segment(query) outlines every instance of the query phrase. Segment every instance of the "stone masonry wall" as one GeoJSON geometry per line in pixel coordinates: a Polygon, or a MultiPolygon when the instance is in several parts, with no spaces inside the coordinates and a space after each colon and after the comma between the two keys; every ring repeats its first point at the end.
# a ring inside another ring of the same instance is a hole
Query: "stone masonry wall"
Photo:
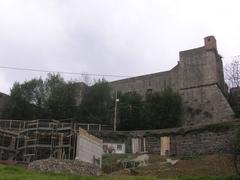
{"type": "Polygon", "coordinates": [[[170,136],[171,141],[170,152],[172,155],[184,156],[188,156],[202,154],[226,153],[230,153],[232,152],[231,147],[231,143],[233,136],[233,131],[216,132],[212,132],[206,131],[205,132],[197,133],[191,133],[184,135],[182,135],[170,136]]]}
{"type": "Polygon", "coordinates": [[[157,130],[133,131],[115,131],[95,132],[94,135],[103,139],[103,142],[118,142],[125,143],[126,147],[126,152],[131,154],[131,138],[145,138],[147,152],[151,154],[160,154],[161,145],[160,138],[165,136],[170,137],[170,155],[185,156],[197,155],[202,154],[227,153],[232,153],[232,141],[236,128],[240,128],[240,122],[238,121],[231,122],[193,127],[178,128],[157,130]]]}
{"type": "Polygon", "coordinates": [[[111,82],[110,84],[113,89],[124,92],[135,91],[144,95],[148,91],[161,91],[169,87],[181,94],[183,99],[184,113],[182,120],[182,126],[197,125],[206,124],[231,120],[231,118],[234,114],[225,97],[226,91],[225,83],[224,82],[223,69],[221,57],[218,53],[216,47],[216,42],[215,37],[212,36],[205,38],[205,45],[202,47],[180,52],[180,60],[177,65],[173,69],[169,71],[152,74],[111,82]]]}
{"type": "Polygon", "coordinates": [[[215,83],[219,83],[217,67],[218,61],[217,59],[218,55],[216,51],[206,51],[203,46],[202,47],[191,50],[189,50],[180,52],[180,70],[179,68],[180,74],[180,79],[181,85],[180,89],[195,88],[200,86],[213,84],[215,83]]]}
{"type": "Polygon", "coordinates": [[[218,85],[214,84],[213,85],[187,89],[181,91],[181,93],[184,105],[184,120],[182,123],[183,126],[191,125],[195,125],[197,124],[199,125],[229,121],[229,116],[233,114],[232,109],[227,101],[218,85]]]}
{"type": "Polygon", "coordinates": [[[177,66],[170,71],[163,72],[152,74],[126,79],[115,81],[110,83],[111,87],[115,90],[121,91],[124,92],[135,91],[143,95],[149,90],[157,91],[161,91],[167,88],[168,87],[170,87],[175,90],[179,89],[178,84],[178,66],[177,66]]]}

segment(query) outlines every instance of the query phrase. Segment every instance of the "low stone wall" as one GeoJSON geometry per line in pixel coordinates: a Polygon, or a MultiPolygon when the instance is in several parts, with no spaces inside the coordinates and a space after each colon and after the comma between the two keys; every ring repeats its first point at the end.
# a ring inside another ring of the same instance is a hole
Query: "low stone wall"
{"type": "Polygon", "coordinates": [[[207,125],[203,126],[196,126],[183,128],[178,128],[158,130],[132,131],[119,131],[115,132],[111,131],[93,133],[97,136],[103,139],[103,142],[118,142],[125,143],[126,147],[126,152],[131,154],[131,138],[145,138],[147,152],[153,154],[160,154],[161,144],[160,138],[166,136],[170,137],[170,154],[173,155],[185,156],[189,156],[197,154],[203,154],[226,153],[232,153],[232,141],[236,128],[240,128],[240,121],[236,119],[236,121],[224,123],[207,125]]]}
{"type": "Polygon", "coordinates": [[[170,151],[171,155],[190,156],[188,155],[204,154],[225,153],[231,153],[232,151],[231,147],[232,147],[233,130],[224,130],[226,131],[218,132],[213,132],[207,131],[195,133],[196,132],[191,132],[184,135],[178,135],[170,136],[171,141],[170,146],[170,151]]]}

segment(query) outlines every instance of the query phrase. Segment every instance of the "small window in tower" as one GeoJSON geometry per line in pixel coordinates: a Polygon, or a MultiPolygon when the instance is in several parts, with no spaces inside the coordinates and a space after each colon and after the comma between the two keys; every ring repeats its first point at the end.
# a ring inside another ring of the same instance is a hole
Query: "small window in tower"
{"type": "Polygon", "coordinates": [[[211,41],[210,37],[209,39],[208,37],[208,41],[211,41]]]}

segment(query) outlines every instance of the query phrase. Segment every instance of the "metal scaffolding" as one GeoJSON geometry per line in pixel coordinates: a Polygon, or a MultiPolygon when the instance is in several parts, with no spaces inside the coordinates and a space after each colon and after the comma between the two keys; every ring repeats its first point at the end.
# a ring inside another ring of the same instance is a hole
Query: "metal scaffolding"
{"type": "Polygon", "coordinates": [[[0,160],[13,160],[16,156],[16,142],[18,134],[17,133],[6,130],[0,129],[0,160]]]}
{"type": "MultiPolygon", "coordinates": [[[[8,153],[12,155],[7,159],[14,159],[19,161],[23,161],[28,163],[35,160],[48,158],[53,157],[60,159],[75,159],[76,153],[77,134],[80,127],[89,131],[100,131],[103,129],[110,128],[107,126],[103,126],[99,124],[92,124],[76,123],[71,119],[59,120],[55,120],[39,119],[37,120],[26,121],[20,120],[0,120],[0,142],[1,140],[1,130],[6,132],[13,133],[7,136],[5,133],[4,138],[10,137],[14,140],[7,140],[12,143],[10,149],[10,144],[3,147],[8,149],[8,153]]],[[[1,141],[0,144],[0,159],[4,159],[1,156],[1,141]]]]}

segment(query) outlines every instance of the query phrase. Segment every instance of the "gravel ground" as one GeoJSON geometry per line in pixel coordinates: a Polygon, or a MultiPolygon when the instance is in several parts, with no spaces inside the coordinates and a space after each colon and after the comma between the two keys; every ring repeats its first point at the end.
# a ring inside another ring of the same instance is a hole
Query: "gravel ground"
{"type": "Polygon", "coordinates": [[[31,162],[28,166],[28,169],[38,171],[45,172],[62,173],[75,174],[83,176],[93,176],[100,175],[101,173],[101,169],[97,167],[92,164],[80,161],[74,160],[60,160],[52,158],[49,159],[39,160],[31,162]]]}

